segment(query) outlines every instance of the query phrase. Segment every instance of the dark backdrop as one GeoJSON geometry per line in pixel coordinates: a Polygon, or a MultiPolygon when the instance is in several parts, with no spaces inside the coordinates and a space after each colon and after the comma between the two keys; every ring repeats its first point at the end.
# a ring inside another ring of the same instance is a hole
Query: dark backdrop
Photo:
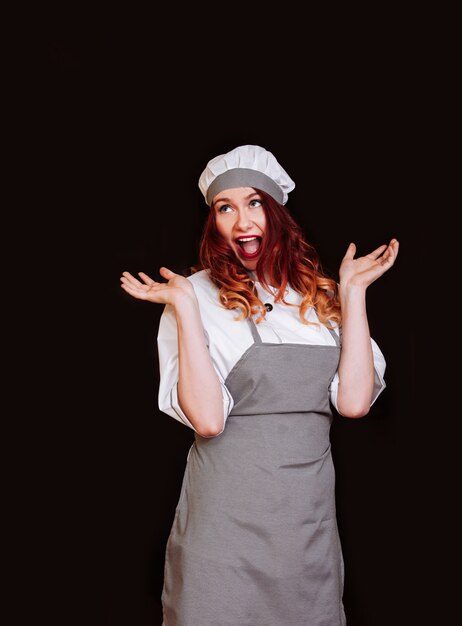
{"type": "Polygon", "coordinates": [[[413,623],[420,611],[428,617],[433,605],[421,601],[433,547],[425,541],[425,560],[422,556],[422,493],[427,485],[418,435],[429,429],[432,398],[423,395],[429,380],[414,307],[422,301],[422,266],[427,260],[430,231],[421,210],[434,192],[425,166],[430,130],[423,132],[424,118],[415,81],[399,61],[378,50],[371,60],[352,44],[348,58],[317,55],[319,62],[293,68],[277,57],[260,61],[244,55],[220,65],[216,49],[227,45],[227,37],[214,42],[213,50],[190,59],[185,46],[176,61],[171,49],[161,49],[147,33],[109,28],[84,31],[72,27],[71,21],[50,33],[45,63],[38,77],[39,123],[51,166],[46,175],[48,211],[44,211],[42,228],[52,221],[59,234],[46,251],[56,285],[64,286],[52,322],[62,359],[58,363],[62,409],[54,452],[61,464],[50,464],[49,481],[59,495],[51,498],[59,513],[54,525],[65,590],[62,623],[97,624],[101,626],[160,626],[164,552],[193,432],[157,410],[158,373],[156,335],[162,307],[130,299],[118,286],[121,271],[143,271],[155,277],[161,264],[183,274],[197,259],[197,248],[206,209],[196,182],[208,159],[243,143],[259,144],[272,151],[297,184],[287,204],[320,254],[325,269],[335,276],[349,241],[354,241],[361,255],[396,236],[402,244],[396,266],[367,290],[371,332],[387,358],[386,388],[365,419],[350,420],[334,415],[332,441],[337,477],[338,518],[346,566],[345,606],[350,626],[387,626],[413,623]]]}

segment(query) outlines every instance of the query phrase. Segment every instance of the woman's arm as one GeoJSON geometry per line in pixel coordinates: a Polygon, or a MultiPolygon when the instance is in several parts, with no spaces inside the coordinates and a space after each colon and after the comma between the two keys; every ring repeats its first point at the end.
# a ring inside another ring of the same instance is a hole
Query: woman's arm
{"type": "Polygon", "coordinates": [[[394,265],[400,245],[396,239],[392,239],[389,245],[383,245],[364,257],[354,259],[356,248],[355,244],[350,245],[340,267],[339,294],[342,312],[342,347],[338,371],[339,379],[337,398],[338,413],[347,417],[362,417],[368,413],[371,405],[374,383],[374,363],[366,307],[366,291],[368,286],[394,265]]]}
{"type": "Polygon", "coordinates": [[[198,433],[204,437],[212,437],[222,432],[224,425],[223,395],[220,382],[212,363],[206,343],[197,299],[186,296],[178,305],[176,312],[178,330],[179,364],[178,397],[181,408],[198,433]]]}
{"type": "Polygon", "coordinates": [[[177,323],[178,343],[178,397],[181,408],[199,435],[206,437],[212,437],[222,432],[224,425],[223,395],[220,382],[214,367],[207,347],[197,299],[192,284],[184,277],[176,274],[166,268],[161,268],[160,273],[168,282],[158,283],[142,272],[138,273],[143,283],[127,272],[123,273],[121,278],[122,288],[133,297],[157,303],[170,304],[174,309],[177,323]]]}

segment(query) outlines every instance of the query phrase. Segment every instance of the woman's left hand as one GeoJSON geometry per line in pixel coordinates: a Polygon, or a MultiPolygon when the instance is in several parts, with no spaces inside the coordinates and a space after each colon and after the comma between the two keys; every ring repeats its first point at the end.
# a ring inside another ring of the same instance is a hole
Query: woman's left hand
{"type": "Polygon", "coordinates": [[[388,245],[383,244],[367,255],[359,258],[355,259],[356,247],[355,243],[350,244],[340,266],[339,273],[339,281],[341,286],[349,286],[351,285],[366,288],[373,282],[392,267],[397,257],[399,248],[399,243],[396,239],[392,239],[388,245]]]}

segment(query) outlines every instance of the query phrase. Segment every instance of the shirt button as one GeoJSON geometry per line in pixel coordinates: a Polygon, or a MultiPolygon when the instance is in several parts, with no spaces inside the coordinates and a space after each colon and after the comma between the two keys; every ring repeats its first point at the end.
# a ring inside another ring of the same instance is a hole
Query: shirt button
{"type": "Polygon", "coordinates": [[[269,303],[265,303],[265,307],[268,312],[272,311],[273,310],[273,306],[269,303]]]}

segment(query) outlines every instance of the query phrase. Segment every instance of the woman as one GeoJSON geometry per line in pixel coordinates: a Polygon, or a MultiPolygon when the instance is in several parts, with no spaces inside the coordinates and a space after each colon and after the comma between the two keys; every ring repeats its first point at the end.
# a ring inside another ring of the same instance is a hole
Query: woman
{"type": "Polygon", "coordinates": [[[322,272],[317,252],[304,240],[300,229],[284,206],[295,184],[270,152],[258,146],[245,145],[210,160],[198,182],[210,210],[200,245],[200,269],[187,278],[161,267],[160,274],[167,282],[159,283],[140,271],[140,280],[124,271],[120,286],[133,297],[166,305],[159,324],[158,343],[160,367],[159,409],[195,430],[195,441],[189,452],[182,488],[166,551],[164,586],[162,595],[164,626],[340,626],[345,624],[343,605],[343,563],[335,512],[335,479],[329,440],[332,404],[341,415],[354,418],[363,417],[384,387],[385,360],[369,333],[365,299],[367,287],[394,265],[399,246],[395,238],[362,258],[355,258],[355,244],[350,244],[340,266],[338,284],[322,272]]]}

